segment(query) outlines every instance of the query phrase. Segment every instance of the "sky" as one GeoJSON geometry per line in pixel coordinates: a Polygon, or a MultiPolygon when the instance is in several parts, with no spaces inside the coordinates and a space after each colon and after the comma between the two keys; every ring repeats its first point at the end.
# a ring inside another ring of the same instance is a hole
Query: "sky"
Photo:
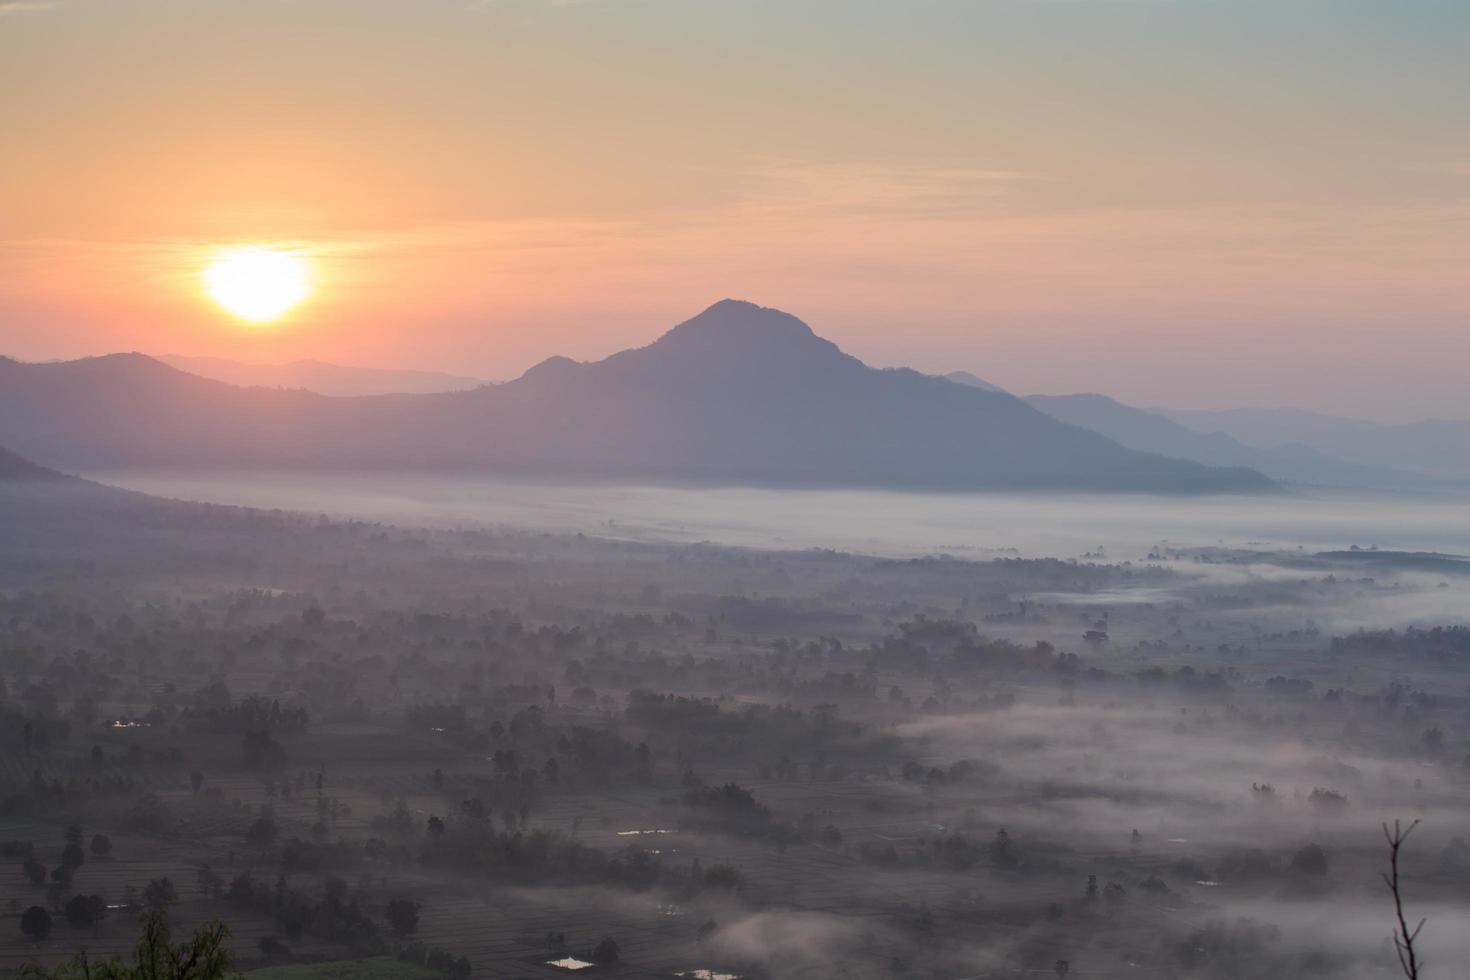
{"type": "Polygon", "coordinates": [[[553,353],[587,360],[641,344],[724,296],[781,307],[872,365],[970,371],[1018,393],[1101,391],[1135,404],[1207,408],[1284,404],[1381,419],[1470,416],[1470,4],[1460,0],[42,0],[0,0],[0,353],[24,359],[67,358],[127,349],[266,362],[306,358],[507,378],[553,353]],[[245,323],[206,296],[201,273],[223,248],[269,246],[306,259],[313,294],[277,322],[245,323]]]}

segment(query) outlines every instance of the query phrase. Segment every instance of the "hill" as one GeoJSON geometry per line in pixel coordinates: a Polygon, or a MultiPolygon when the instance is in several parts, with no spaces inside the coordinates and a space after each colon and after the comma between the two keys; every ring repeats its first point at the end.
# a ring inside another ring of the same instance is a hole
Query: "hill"
{"type": "Polygon", "coordinates": [[[1226,492],[1268,490],[1272,481],[1249,469],[1223,469],[1124,448],[1103,435],[1058,421],[1009,394],[968,387],[906,369],[875,370],[843,352],[793,316],[740,301],[722,301],[643,348],[624,351],[592,364],[552,357],[507,384],[455,393],[332,398],[301,390],[242,388],[194,376],[142,355],[126,354],[50,365],[0,361],[0,441],[44,462],[85,471],[114,466],[314,466],[403,470],[468,469],[595,478],[712,481],[747,484],[1011,490],[1226,492]]]}
{"type": "Polygon", "coordinates": [[[0,481],[29,481],[62,479],[60,474],[40,466],[0,446],[0,481]]]}
{"type": "Polygon", "coordinates": [[[1097,431],[1130,448],[1193,460],[1215,466],[1251,467],[1273,479],[1296,484],[1365,489],[1432,489],[1449,485],[1446,480],[1406,470],[1339,459],[1298,443],[1265,448],[1247,445],[1222,432],[1200,433],[1163,415],[1132,407],[1098,393],[1057,396],[1043,395],[1025,396],[1025,401],[1055,418],[1097,431]]]}
{"type": "Polygon", "coordinates": [[[1246,408],[1221,411],[1154,409],[1157,413],[1199,432],[1223,432],[1250,446],[1274,447],[1284,443],[1301,443],[1343,459],[1363,463],[1404,468],[1461,479],[1470,479],[1470,420],[1432,419],[1400,424],[1386,424],[1361,419],[1326,415],[1294,408],[1246,408]]]}
{"type": "Polygon", "coordinates": [[[165,355],[157,358],[161,362],[192,374],[242,387],[302,388],[319,394],[344,397],[399,393],[424,394],[473,389],[491,383],[481,379],[438,372],[351,367],[314,360],[302,360],[278,364],[247,363],[220,358],[165,355]]]}

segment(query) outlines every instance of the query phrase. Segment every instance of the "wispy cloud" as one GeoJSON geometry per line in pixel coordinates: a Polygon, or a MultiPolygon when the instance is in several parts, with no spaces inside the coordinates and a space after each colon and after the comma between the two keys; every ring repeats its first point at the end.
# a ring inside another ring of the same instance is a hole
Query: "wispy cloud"
{"type": "Polygon", "coordinates": [[[752,170],[752,186],[748,201],[752,207],[861,213],[881,212],[916,217],[968,218],[976,207],[1012,193],[1020,185],[1040,179],[1038,175],[1011,170],[979,167],[909,167],[855,163],[817,164],[773,159],[761,162],[752,170]]]}
{"type": "Polygon", "coordinates": [[[0,0],[0,18],[34,12],[52,8],[58,5],[58,0],[0,0]]]}

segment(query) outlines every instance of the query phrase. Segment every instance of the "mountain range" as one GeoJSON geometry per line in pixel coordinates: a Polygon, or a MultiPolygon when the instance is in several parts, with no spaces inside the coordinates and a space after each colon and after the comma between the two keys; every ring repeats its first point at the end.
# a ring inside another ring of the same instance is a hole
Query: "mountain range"
{"type": "Polygon", "coordinates": [[[222,358],[164,355],[156,358],[164,363],[189,373],[243,387],[300,388],[331,396],[357,396],[400,393],[422,394],[473,389],[491,383],[481,379],[438,372],[352,367],[308,359],[276,364],[247,363],[222,358]]]}
{"type": "Polygon", "coordinates": [[[138,353],[45,364],[0,360],[0,443],[44,464],[85,472],[115,467],[296,466],[432,471],[467,470],[580,477],[796,485],[946,489],[1192,492],[1253,492],[1273,489],[1273,481],[1246,467],[1217,467],[1129,449],[1099,433],[1059,421],[1007,393],[964,386],[906,369],[875,370],[843,352],[791,315],[728,299],[670,330],[652,344],[589,364],[553,357],[503,385],[442,393],[331,397],[300,389],[247,388],[193,375],[138,353]]]}
{"type": "Polygon", "coordinates": [[[1308,444],[1319,450],[1350,461],[1398,467],[1470,481],[1470,420],[1433,419],[1397,424],[1388,424],[1353,418],[1325,415],[1293,408],[1246,408],[1222,411],[1159,409],[1153,411],[1185,426],[1207,432],[1223,432],[1247,445],[1266,447],[1295,442],[1308,444]]]}
{"type": "MultiPolygon", "coordinates": [[[[1451,445],[1456,426],[1463,426],[1467,437],[1458,460],[1470,460],[1470,423],[1417,423],[1411,426],[1383,427],[1357,420],[1322,416],[1296,410],[1243,410],[1219,413],[1137,408],[1098,393],[1026,396],[1022,400],[1057,419],[1104,434],[1127,448],[1191,460],[1214,466],[1248,467],[1281,482],[1307,486],[1384,490],[1441,490],[1461,486],[1470,476],[1470,466],[1412,451],[1389,452],[1385,448],[1394,443],[1375,430],[1385,428],[1414,433],[1435,427],[1442,436],[1437,445],[1451,445]],[[1306,441],[1315,438],[1348,448],[1342,456],[1326,453],[1306,441]],[[1240,437],[1223,430],[1232,422],[1246,434],[1240,437]],[[1283,417],[1294,417],[1299,424],[1271,424],[1283,417]],[[1385,465],[1384,458],[1403,460],[1403,465],[1385,465]],[[1306,438],[1292,440],[1285,436],[1295,431],[1306,438]],[[1323,437],[1323,433],[1336,433],[1339,438],[1323,437]]],[[[949,381],[990,391],[1004,390],[968,372],[958,371],[943,375],[949,381]]]]}
{"type": "Polygon", "coordinates": [[[1199,432],[1161,414],[1132,407],[1098,393],[1059,396],[1037,395],[1024,397],[1027,403],[1056,418],[1103,433],[1126,447],[1194,460],[1216,466],[1243,466],[1258,470],[1273,479],[1294,484],[1382,490],[1432,490],[1451,485],[1448,480],[1400,468],[1341,459],[1299,442],[1262,447],[1246,444],[1223,432],[1199,432]]]}
{"type": "Polygon", "coordinates": [[[946,380],[967,386],[995,392],[1004,392],[1004,389],[981,378],[970,372],[961,370],[948,373],[943,376],[946,380]]]}
{"type": "Polygon", "coordinates": [[[59,474],[38,465],[0,446],[0,480],[11,481],[22,481],[45,480],[59,478],[59,474]]]}

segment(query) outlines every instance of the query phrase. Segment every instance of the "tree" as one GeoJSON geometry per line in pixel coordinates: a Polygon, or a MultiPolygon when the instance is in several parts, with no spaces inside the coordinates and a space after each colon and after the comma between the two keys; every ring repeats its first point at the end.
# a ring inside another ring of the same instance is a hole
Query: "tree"
{"type": "Polygon", "coordinates": [[[47,868],[33,858],[27,858],[22,865],[23,872],[32,886],[38,887],[44,884],[47,876],[47,868]]]}
{"type": "Polygon", "coordinates": [[[617,963],[620,957],[619,947],[615,940],[610,937],[605,937],[597,945],[591,953],[591,960],[600,965],[611,965],[617,963]]]}
{"type": "Polygon", "coordinates": [[[1002,869],[1015,869],[1020,862],[1015,850],[1014,844],[1005,828],[1000,828],[988,848],[990,860],[995,867],[1002,869]]]}
{"type": "Polygon", "coordinates": [[[1314,843],[1309,843],[1294,853],[1290,861],[1290,867],[1292,871],[1301,874],[1316,876],[1326,875],[1328,870],[1327,859],[1325,853],[1320,846],[1314,843]]]}
{"type": "Polygon", "coordinates": [[[160,909],[176,901],[178,896],[175,887],[167,876],[150,881],[143,891],[144,900],[150,908],[160,909]]]}
{"type": "Polygon", "coordinates": [[[204,772],[197,770],[193,770],[190,775],[190,782],[192,793],[198,794],[205,780],[204,772]]]}
{"type": "Polygon", "coordinates": [[[109,836],[102,834],[94,834],[90,842],[89,848],[93,856],[100,859],[105,858],[110,854],[112,847],[112,843],[109,836]]]}
{"type": "Polygon", "coordinates": [[[85,863],[85,854],[79,842],[68,842],[64,847],[61,858],[61,865],[69,870],[74,871],[85,863]]]}
{"type": "Polygon", "coordinates": [[[105,902],[100,895],[85,895],[79,894],[74,896],[65,903],[63,910],[68,922],[79,928],[90,928],[105,915],[105,902]]]}
{"type": "Polygon", "coordinates": [[[255,846],[268,846],[273,842],[276,834],[276,826],[274,820],[269,817],[259,817],[251,824],[246,833],[246,843],[255,846]]]}
{"type": "Polygon", "coordinates": [[[1406,829],[1401,829],[1400,821],[1396,820],[1391,831],[1386,822],[1381,826],[1390,851],[1390,871],[1381,876],[1393,896],[1396,919],[1396,927],[1393,937],[1394,947],[1402,971],[1408,980],[1419,980],[1421,964],[1414,946],[1427,919],[1422,918],[1412,930],[1408,926],[1404,911],[1399,871],[1399,857],[1403,844],[1418,825],[1418,820],[1413,821],[1406,829]]]}
{"type": "Polygon", "coordinates": [[[49,971],[34,967],[26,967],[23,974],[36,980],[222,980],[230,974],[230,955],[224,944],[229,929],[217,920],[198,929],[190,941],[172,945],[166,913],[156,910],[148,913],[131,963],[116,957],[104,963],[92,963],[83,952],[65,965],[49,971]]]}
{"type": "Polygon", "coordinates": [[[80,825],[74,823],[67,827],[64,834],[64,838],[68,844],[76,844],[79,848],[84,838],[84,831],[80,825]]]}
{"type": "Polygon", "coordinates": [[[252,769],[274,770],[282,768],[286,764],[287,754],[285,747],[274,739],[268,730],[247,731],[242,738],[242,746],[245,767],[252,769]]]}
{"type": "Polygon", "coordinates": [[[386,915],[394,931],[401,935],[410,935],[416,932],[418,924],[419,913],[421,908],[420,904],[411,900],[402,898],[395,898],[388,902],[386,908],[386,915]]]}
{"type": "Polygon", "coordinates": [[[21,929],[24,934],[36,940],[45,939],[50,933],[52,925],[52,919],[50,913],[44,908],[40,906],[31,906],[25,910],[21,918],[21,929]]]}

